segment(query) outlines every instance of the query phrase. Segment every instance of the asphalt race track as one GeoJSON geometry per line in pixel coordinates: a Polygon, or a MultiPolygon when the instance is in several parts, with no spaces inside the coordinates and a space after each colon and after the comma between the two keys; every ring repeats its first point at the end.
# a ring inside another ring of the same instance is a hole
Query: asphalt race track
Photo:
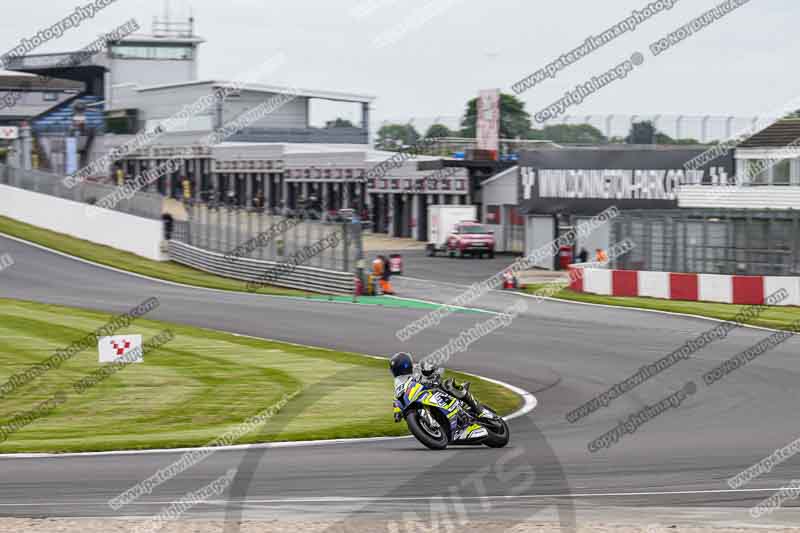
{"type": "MultiPolygon", "coordinates": [[[[794,458],[735,492],[725,480],[800,436],[796,422],[800,399],[800,342],[793,338],[708,388],[700,375],[768,336],[768,331],[740,328],[573,425],[564,414],[716,324],[700,319],[526,298],[530,308],[508,328],[483,338],[447,366],[497,379],[534,393],[540,404],[531,414],[511,421],[512,441],[507,449],[457,448],[431,453],[412,439],[220,451],[117,513],[105,502],[180,457],[176,452],[0,459],[0,517],[153,515],[172,501],[238,467],[239,474],[226,501],[209,502],[190,511],[190,515],[265,516],[281,515],[398,516],[401,511],[428,512],[429,497],[457,497],[469,517],[525,518],[556,510],[563,522],[570,522],[573,504],[616,507],[727,508],[733,517],[746,518],[747,508],[800,475],[800,462],[794,458]],[[590,454],[586,444],[614,427],[621,419],[683,387],[688,380],[697,382],[697,394],[642,426],[610,448],[590,454]]],[[[0,237],[0,248],[12,255],[17,265],[0,274],[0,296],[122,313],[148,297],[157,296],[162,304],[148,317],[261,337],[386,356],[402,349],[425,355],[489,315],[466,313],[452,315],[438,325],[401,344],[393,332],[422,315],[420,310],[369,307],[229,293],[169,285],[100,268],[0,237]]],[[[461,292],[455,284],[394,279],[401,295],[443,302],[461,292]]],[[[474,304],[482,309],[503,310],[523,296],[494,292],[474,304]]],[[[475,261],[475,282],[492,273],[496,261],[475,261]]],[[[390,416],[391,390],[383,400],[390,416]]]]}

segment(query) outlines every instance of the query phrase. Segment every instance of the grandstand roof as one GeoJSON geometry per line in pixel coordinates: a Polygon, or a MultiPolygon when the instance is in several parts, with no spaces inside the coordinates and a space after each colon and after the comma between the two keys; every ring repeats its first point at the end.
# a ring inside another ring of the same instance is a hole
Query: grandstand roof
{"type": "Polygon", "coordinates": [[[76,81],[53,78],[23,72],[0,70],[0,95],[7,93],[14,94],[13,103],[0,105],[0,120],[29,120],[59,105],[73,96],[64,91],[73,91],[76,95],[84,90],[84,84],[76,81]],[[51,92],[56,92],[55,100],[43,100],[42,93],[51,92]]]}
{"type": "Polygon", "coordinates": [[[0,88],[5,89],[46,90],[53,90],[74,89],[80,91],[84,90],[84,84],[80,82],[76,81],[48,77],[24,72],[5,70],[0,70],[0,88]]]}
{"type": "MultiPolygon", "coordinates": [[[[297,95],[303,97],[324,99],[329,100],[351,102],[370,103],[374,101],[376,97],[371,95],[320,90],[305,89],[255,83],[245,83],[240,85],[242,90],[275,94],[284,94],[297,93],[297,95]]],[[[220,80],[209,79],[205,80],[199,80],[160,85],[148,86],[138,88],[139,91],[163,90],[165,89],[185,87],[200,85],[209,85],[221,87],[235,87],[238,83],[231,80],[220,80]]]]}
{"type": "Polygon", "coordinates": [[[13,69],[29,71],[38,71],[48,69],[73,68],[93,67],[94,68],[106,68],[103,61],[104,53],[98,52],[87,56],[84,50],[73,50],[75,51],[52,53],[30,54],[22,56],[16,56],[8,58],[7,65],[13,69]]]}
{"type": "Polygon", "coordinates": [[[25,78],[36,77],[36,75],[27,73],[8,70],[0,70],[0,78],[25,78]]]}

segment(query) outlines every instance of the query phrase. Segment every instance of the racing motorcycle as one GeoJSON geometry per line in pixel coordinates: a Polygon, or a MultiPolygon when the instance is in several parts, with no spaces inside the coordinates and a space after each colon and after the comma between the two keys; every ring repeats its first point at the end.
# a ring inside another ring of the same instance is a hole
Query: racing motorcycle
{"type": "Polygon", "coordinates": [[[486,406],[479,403],[469,391],[469,382],[465,382],[459,389],[451,379],[441,380],[441,370],[439,374],[422,377],[413,377],[398,385],[395,391],[395,421],[405,420],[409,429],[416,439],[428,448],[438,450],[444,449],[449,445],[484,445],[494,448],[504,447],[510,440],[510,432],[506,421],[486,406]]]}

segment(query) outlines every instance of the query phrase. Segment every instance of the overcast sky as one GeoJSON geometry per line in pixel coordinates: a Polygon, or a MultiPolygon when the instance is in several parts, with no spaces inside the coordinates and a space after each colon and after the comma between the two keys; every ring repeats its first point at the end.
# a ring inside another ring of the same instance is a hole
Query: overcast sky
{"type": "MultiPolygon", "coordinates": [[[[200,49],[200,77],[234,79],[278,52],[286,54],[286,64],[262,82],[376,95],[374,120],[407,120],[415,116],[421,125],[441,116],[446,123],[454,123],[463,112],[465,102],[483,88],[499,88],[511,93],[511,85],[559,56],[648,4],[650,0],[490,0],[171,0],[173,15],[185,17],[191,5],[198,34],[208,40],[200,49]]],[[[562,96],[564,92],[621,62],[638,50],[646,56],[643,65],[566,112],[574,116],[607,113],[633,114],[756,115],[783,105],[798,95],[798,74],[800,3],[796,0],[753,0],[662,55],[653,58],[647,46],[717,4],[719,0],[678,0],[673,8],[658,15],[521,96],[531,116],[562,96]]],[[[36,51],[51,52],[76,49],[134,16],[148,32],[153,16],[163,14],[163,0],[119,0],[89,21],[36,51]]],[[[0,44],[4,51],[74,10],[78,3],[72,0],[5,0],[0,18],[0,44]]]]}

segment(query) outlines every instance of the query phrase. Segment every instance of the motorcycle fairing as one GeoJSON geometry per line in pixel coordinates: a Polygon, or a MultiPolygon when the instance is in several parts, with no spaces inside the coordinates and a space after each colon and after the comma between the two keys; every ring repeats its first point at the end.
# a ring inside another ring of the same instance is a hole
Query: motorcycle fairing
{"type": "Polygon", "coordinates": [[[415,403],[419,403],[440,410],[450,422],[450,431],[453,443],[464,443],[481,439],[488,436],[488,431],[478,424],[468,424],[463,427],[459,427],[459,419],[465,418],[457,416],[463,411],[463,403],[442,390],[433,390],[410,378],[403,384],[397,387],[395,392],[403,412],[415,403]]]}

